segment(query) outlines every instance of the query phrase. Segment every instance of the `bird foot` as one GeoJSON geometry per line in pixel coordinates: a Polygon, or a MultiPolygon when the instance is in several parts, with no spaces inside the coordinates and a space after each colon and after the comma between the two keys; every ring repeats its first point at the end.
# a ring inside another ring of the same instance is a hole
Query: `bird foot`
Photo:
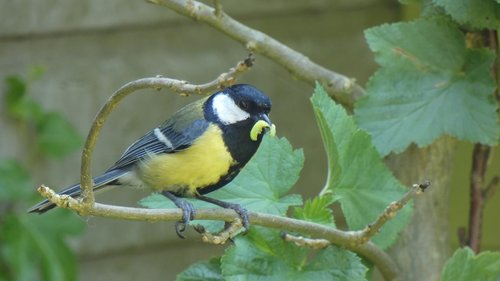
{"type": "Polygon", "coordinates": [[[193,220],[196,213],[196,211],[193,205],[189,202],[181,198],[176,197],[175,195],[169,192],[165,191],[166,192],[162,192],[162,194],[171,200],[176,206],[182,210],[182,218],[181,220],[176,222],[175,227],[176,234],[177,234],[179,238],[184,239],[185,237],[182,233],[185,231],[187,226],[191,220],[193,220]]]}

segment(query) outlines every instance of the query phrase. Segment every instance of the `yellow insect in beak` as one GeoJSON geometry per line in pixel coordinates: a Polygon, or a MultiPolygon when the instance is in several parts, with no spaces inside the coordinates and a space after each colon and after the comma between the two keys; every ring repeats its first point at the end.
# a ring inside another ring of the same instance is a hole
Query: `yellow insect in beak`
{"type": "Polygon", "coordinates": [[[274,137],[276,134],[276,126],[273,124],[270,125],[269,123],[263,120],[260,120],[255,123],[250,132],[250,136],[251,140],[255,141],[257,140],[259,135],[261,134],[264,129],[270,129],[270,136],[274,137]]]}

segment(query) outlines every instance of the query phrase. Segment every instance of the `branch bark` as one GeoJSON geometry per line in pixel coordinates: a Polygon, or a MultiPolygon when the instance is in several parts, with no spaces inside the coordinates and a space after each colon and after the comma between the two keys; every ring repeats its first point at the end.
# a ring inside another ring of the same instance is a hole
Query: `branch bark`
{"type": "Polygon", "coordinates": [[[355,99],[363,95],[364,91],[362,87],[356,84],[354,78],[350,78],[330,70],[312,61],[307,57],[262,32],[251,28],[235,20],[222,11],[220,4],[214,8],[200,2],[191,0],[148,0],[148,2],[166,7],[182,15],[197,21],[203,22],[220,31],[236,41],[240,42],[253,52],[264,55],[285,68],[294,76],[312,85],[318,80],[334,100],[341,104],[347,109],[352,109],[355,99]]]}
{"type": "Polygon", "coordinates": [[[485,174],[486,174],[491,147],[487,145],[476,144],[473,151],[471,177],[470,190],[469,228],[468,228],[467,245],[477,254],[480,250],[481,230],[485,199],[484,192],[484,186],[485,174]]]}

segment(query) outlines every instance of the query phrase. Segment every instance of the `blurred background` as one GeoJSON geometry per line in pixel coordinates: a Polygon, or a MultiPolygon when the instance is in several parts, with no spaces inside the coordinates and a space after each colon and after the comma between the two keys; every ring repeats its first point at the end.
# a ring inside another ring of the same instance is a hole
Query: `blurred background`
{"type": "MultiPolygon", "coordinates": [[[[247,49],[209,27],[178,15],[168,9],[141,1],[123,0],[97,1],[57,0],[35,1],[22,0],[16,1],[0,0],[0,76],[4,90],[4,78],[10,75],[25,76],[35,67],[44,73],[29,83],[28,95],[45,109],[62,113],[84,139],[97,110],[117,88],[131,80],[159,75],[201,83],[212,80],[247,56],[247,49]]],[[[403,10],[397,1],[375,0],[304,1],[277,0],[271,1],[255,0],[251,1],[221,1],[226,12],[234,18],[277,39],[328,68],[353,78],[362,86],[377,68],[363,36],[363,29],[384,23],[397,21],[410,15],[412,10],[403,10]]],[[[147,223],[95,218],[78,218],[87,226],[84,234],[72,240],[71,245],[77,254],[79,280],[171,280],[191,263],[223,253],[225,246],[202,245],[198,235],[191,232],[185,240],[178,240],[171,223],[147,223]]],[[[273,99],[272,121],[277,125],[278,135],[287,137],[295,148],[304,148],[305,165],[299,181],[293,191],[307,198],[317,194],[326,178],[326,159],[309,100],[313,87],[291,77],[283,68],[257,54],[255,66],[240,78],[238,82],[254,84],[273,99]]],[[[147,90],[127,98],[111,116],[99,138],[93,160],[94,176],[112,165],[130,143],[162,121],[180,107],[199,97],[183,97],[164,91],[147,90]]],[[[37,185],[44,183],[57,190],[78,181],[80,172],[80,154],[78,149],[64,157],[48,158],[33,156],[29,141],[16,122],[9,118],[2,105],[0,109],[0,159],[16,159],[26,167],[31,175],[33,194],[37,185]]],[[[453,228],[467,225],[470,158],[472,145],[461,142],[455,166],[451,219],[453,228]]],[[[483,241],[483,249],[500,249],[498,217],[500,196],[496,196],[486,207],[483,241]]],[[[99,194],[97,201],[134,207],[147,193],[134,190],[99,194]]],[[[497,153],[495,161],[492,171],[500,171],[500,161],[497,153]]],[[[455,247],[458,242],[455,234],[452,238],[455,247]]]]}

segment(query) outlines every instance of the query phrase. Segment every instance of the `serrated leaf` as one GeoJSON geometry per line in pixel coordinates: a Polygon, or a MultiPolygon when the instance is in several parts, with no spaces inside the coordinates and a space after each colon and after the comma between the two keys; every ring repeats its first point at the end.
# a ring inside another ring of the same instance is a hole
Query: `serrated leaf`
{"type": "Polygon", "coordinates": [[[475,28],[483,29],[487,28],[492,29],[497,29],[500,25],[500,5],[498,0],[433,0],[437,5],[443,7],[447,14],[448,14],[455,20],[461,24],[469,25],[475,28]]]}
{"type": "MultiPolygon", "coordinates": [[[[303,204],[300,195],[295,194],[287,195],[287,193],[298,179],[300,171],[302,168],[304,159],[302,150],[294,150],[289,142],[285,139],[271,138],[266,135],[258,150],[254,156],[235,179],[224,187],[209,194],[208,196],[225,201],[239,204],[248,210],[279,215],[284,215],[290,206],[303,204]]],[[[139,201],[140,205],[150,208],[175,208],[175,205],[169,200],[163,196],[158,194],[153,194],[139,201]]],[[[213,208],[214,205],[194,199],[187,199],[197,208],[213,208]]],[[[193,223],[202,224],[210,231],[214,231],[220,227],[220,223],[216,224],[198,221],[193,223]]]]}
{"type": "Polygon", "coordinates": [[[49,155],[59,157],[80,148],[83,142],[82,138],[72,125],[61,115],[55,112],[51,112],[44,115],[37,128],[38,134],[37,143],[40,150],[49,155]]]}
{"type": "Polygon", "coordinates": [[[319,252],[314,258],[310,259],[307,249],[283,241],[277,231],[259,227],[253,229],[244,237],[238,236],[235,241],[235,246],[228,249],[222,259],[222,273],[226,280],[340,280],[365,280],[366,268],[355,254],[344,249],[338,248],[333,246],[319,252]]]}
{"type": "Polygon", "coordinates": [[[17,161],[13,160],[4,160],[0,162],[0,201],[9,202],[13,203],[14,200],[26,199],[31,197],[33,193],[32,186],[30,181],[30,177],[28,173],[17,161]]]}
{"type": "Polygon", "coordinates": [[[499,135],[499,126],[497,122],[496,106],[492,96],[495,85],[490,73],[491,67],[495,57],[493,53],[484,49],[466,49],[463,35],[456,26],[443,18],[419,19],[413,22],[385,25],[367,30],[366,37],[371,49],[375,52],[377,61],[381,64],[381,68],[371,78],[367,86],[368,94],[356,104],[355,115],[360,127],[365,129],[373,136],[373,142],[381,154],[385,155],[392,151],[401,152],[412,143],[422,146],[428,145],[442,135],[447,134],[463,140],[493,145],[497,143],[499,135]],[[419,34],[424,34],[424,41],[419,34]]]}
{"type": "MultiPolygon", "coordinates": [[[[321,86],[317,84],[314,94],[311,99],[323,139],[328,157],[329,174],[322,194],[332,193],[339,202],[347,221],[349,228],[353,230],[358,230],[373,222],[391,202],[399,199],[406,191],[405,187],[399,183],[385,165],[371,142],[370,136],[356,126],[352,117],[348,116],[344,109],[332,101],[321,86]]],[[[394,242],[398,233],[403,229],[408,222],[411,212],[411,207],[407,206],[400,211],[396,217],[387,223],[372,240],[385,249],[394,242]]]]}
{"type": "Polygon", "coordinates": [[[333,201],[331,194],[322,196],[318,196],[311,199],[305,201],[304,206],[300,207],[295,207],[293,216],[298,219],[317,223],[332,227],[335,227],[334,219],[331,207],[330,206],[333,201]]]}
{"type": "Polygon", "coordinates": [[[500,280],[500,252],[482,252],[476,256],[470,248],[463,248],[455,251],[454,255],[447,261],[443,270],[441,280],[444,281],[467,281],[471,280],[492,281],[496,281],[500,280]]]}
{"type": "Polygon", "coordinates": [[[176,279],[178,281],[226,281],[223,277],[220,269],[221,265],[220,258],[213,258],[208,261],[204,261],[196,263],[190,266],[183,272],[178,275],[176,279]]]}
{"type": "Polygon", "coordinates": [[[234,180],[224,187],[212,193],[214,197],[227,201],[241,204],[250,210],[279,215],[284,215],[290,206],[302,204],[302,198],[296,194],[286,195],[297,181],[304,162],[304,157],[302,149],[294,150],[289,142],[284,138],[270,137],[266,135],[260,147],[254,156],[241,172],[234,180]]]}

